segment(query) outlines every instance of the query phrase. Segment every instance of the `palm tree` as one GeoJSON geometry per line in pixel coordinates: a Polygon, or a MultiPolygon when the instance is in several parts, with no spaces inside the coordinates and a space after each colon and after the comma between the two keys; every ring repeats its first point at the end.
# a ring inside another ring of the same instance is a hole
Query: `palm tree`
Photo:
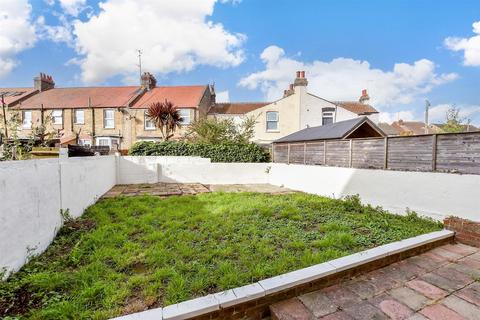
{"type": "Polygon", "coordinates": [[[183,121],[178,111],[173,103],[169,101],[165,100],[164,102],[156,102],[151,104],[146,112],[146,116],[155,123],[155,124],[160,130],[162,134],[164,140],[168,140],[172,137],[174,132],[180,125],[183,121]]]}

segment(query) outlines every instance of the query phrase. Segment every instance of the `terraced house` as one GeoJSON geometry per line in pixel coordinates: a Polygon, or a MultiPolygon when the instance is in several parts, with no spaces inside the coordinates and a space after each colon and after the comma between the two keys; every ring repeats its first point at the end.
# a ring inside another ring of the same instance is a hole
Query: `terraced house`
{"type": "Polygon", "coordinates": [[[31,136],[33,128],[44,122],[50,130],[56,131],[61,144],[78,144],[88,146],[93,145],[108,146],[114,150],[127,150],[134,142],[142,140],[159,140],[161,136],[160,132],[144,113],[152,102],[161,102],[168,100],[176,105],[183,120],[182,128],[176,131],[176,137],[181,136],[191,121],[205,117],[208,111],[215,102],[215,94],[213,86],[208,85],[188,86],[157,86],[155,77],[149,73],[144,73],[141,78],[141,86],[95,87],[57,88],[51,76],[43,74],[35,78],[33,88],[12,88],[0,89],[0,94],[4,95],[7,123],[11,120],[12,116],[16,113],[21,115],[22,122],[18,135],[22,139],[31,136]]]}
{"type": "Polygon", "coordinates": [[[137,141],[161,141],[162,134],[155,125],[146,115],[147,108],[155,102],[171,101],[178,109],[183,120],[181,128],[175,132],[173,139],[182,137],[191,121],[208,117],[220,119],[231,119],[240,124],[246,116],[256,118],[255,132],[253,142],[266,145],[275,140],[305,128],[323,125],[364,116],[369,117],[373,122],[378,123],[378,111],[368,104],[369,98],[365,89],[358,101],[330,101],[307,91],[308,82],[304,71],[298,71],[294,81],[279,100],[272,102],[232,103],[216,103],[214,86],[208,85],[178,86],[158,86],[155,77],[149,73],[143,73],[140,86],[90,87],[60,88],[56,87],[52,77],[42,73],[34,79],[34,88],[12,88],[0,89],[0,97],[3,93],[7,114],[7,123],[15,113],[21,115],[22,122],[18,135],[23,138],[31,136],[33,128],[43,123],[56,132],[61,144],[71,144],[108,146],[113,150],[126,150],[137,141]]]}

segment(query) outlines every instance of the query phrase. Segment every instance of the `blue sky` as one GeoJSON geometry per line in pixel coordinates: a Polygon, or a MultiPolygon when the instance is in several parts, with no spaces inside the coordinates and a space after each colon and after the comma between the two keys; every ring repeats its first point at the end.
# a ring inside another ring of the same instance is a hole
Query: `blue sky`
{"type": "Polygon", "coordinates": [[[385,121],[423,118],[424,99],[429,99],[432,105],[432,119],[441,121],[448,105],[454,104],[461,108],[462,114],[476,124],[480,124],[480,28],[480,7],[479,1],[389,0],[342,1],[222,0],[173,1],[159,0],[104,0],[103,5],[91,0],[1,0],[0,5],[0,37],[8,39],[0,47],[0,86],[31,86],[33,77],[39,72],[51,73],[59,86],[110,85],[137,84],[137,73],[135,49],[143,49],[144,70],[156,74],[159,84],[170,85],[215,83],[221,98],[239,101],[275,100],[293,79],[295,70],[304,69],[310,82],[309,91],[327,99],[338,100],[358,99],[361,89],[368,88],[373,104],[380,110],[385,121]]]}

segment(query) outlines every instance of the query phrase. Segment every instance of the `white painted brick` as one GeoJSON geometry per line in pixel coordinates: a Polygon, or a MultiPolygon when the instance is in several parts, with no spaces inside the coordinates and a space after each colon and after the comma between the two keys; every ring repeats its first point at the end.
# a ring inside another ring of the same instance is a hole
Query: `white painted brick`
{"type": "Polygon", "coordinates": [[[336,271],[335,267],[328,263],[323,263],[291,272],[274,277],[259,281],[259,284],[264,288],[266,295],[277,292],[305,283],[312,281],[331,274],[336,271]]]}
{"type": "Polygon", "coordinates": [[[258,283],[253,283],[255,284],[252,284],[241,287],[234,288],[233,291],[237,298],[236,304],[241,303],[248,301],[265,296],[265,291],[262,286],[258,283]]]}
{"type": "Polygon", "coordinates": [[[221,308],[225,308],[238,303],[238,299],[233,290],[233,289],[229,290],[228,290],[214,294],[214,296],[217,300],[219,303],[221,308]]]}
{"type": "Polygon", "coordinates": [[[162,320],[163,318],[162,308],[155,308],[157,309],[153,309],[141,312],[123,316],[112,319],[110,320],[162,320]]]}
{"type": "Polygon", "coordinates": [[[186,301],[176,304],[168,306],[163,308],[163,319],[168,320],[176,320],[185,319],[203,314],[214,311],[219,310],[219,303],[217,299],[212,295],[208,295],[206,296],[186,301]]]}

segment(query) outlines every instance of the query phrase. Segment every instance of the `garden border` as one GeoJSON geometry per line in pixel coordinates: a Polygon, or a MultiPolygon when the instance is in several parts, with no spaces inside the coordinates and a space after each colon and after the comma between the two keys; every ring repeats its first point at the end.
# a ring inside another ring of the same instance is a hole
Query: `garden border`
{"type": "Polygon", "coordinates": [[[406,258],[429,250],[440,245],[453,242],[455,233],[448,230],[441,230],[387,244],[323,263],[259,281],[259,282],[182,302],[162,308],[158,308],[115,318],[115,320],[162,320],[197,319],[223,319],[227,318],[234,319],[246,317],[251,318],[259,318],[268,315],[269,305],[298,295],[336,284],[342,280],[364,272],[371,271],[406,258]]]}

